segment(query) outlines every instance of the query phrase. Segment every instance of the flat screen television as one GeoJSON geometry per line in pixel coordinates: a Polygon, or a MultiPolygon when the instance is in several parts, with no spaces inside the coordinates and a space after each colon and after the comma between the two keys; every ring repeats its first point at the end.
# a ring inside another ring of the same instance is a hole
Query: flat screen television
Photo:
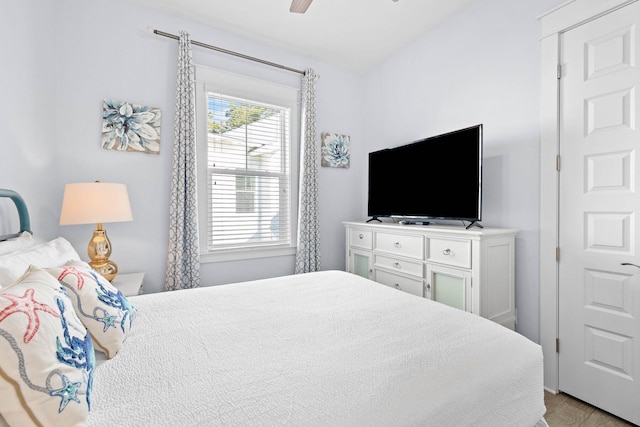
{"type": "Polygon", "coordinates": [[[482,124],[431,137],[404,145],[369,153],[368,198],[368,214],[372,220],[381,217],[396,217],[408,220],[436,219],[469,221],[473,224],[481,220],[482,208],[482,159],[483,139],[482,124]]]}

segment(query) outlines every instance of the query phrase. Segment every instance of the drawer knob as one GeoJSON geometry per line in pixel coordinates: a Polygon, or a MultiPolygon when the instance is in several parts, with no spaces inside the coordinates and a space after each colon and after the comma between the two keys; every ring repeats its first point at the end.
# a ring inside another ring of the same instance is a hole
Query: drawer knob
{"type": "Polygon", "coordinates": [[[426,289],[429,290],[431,289],[431,285],[428,283],[427,282],[426,289]]]}
{"type": "Polygon", "coordinates": [[[401,268],[401,265],[397,262],[396,261],[393,265],[394,268],[399,269],[401,268]]]}
{"type": "Polygon", "coordinates": [[[445,255],[449,255],[451,254],[451,250],[448,248],[444,250],[443,249],[443,254],[445,255]]]}
{"type": "Polygon", "coordinates": [[[402,247],[401,246],[400,242],[396,242],[392,245],[395,247],[398,248],[402,247]]]}
{"type": "Polygon", "coordinates": [[[363,234],[359,234],[359,239],[363,239],[364,237],[364,235],[363,234]]]}
{"type": "Polygon", "coordinates": [[[400,285],[397,283],[395,283],[394,286],[395,288],[400,289],[401,289],[400,285]]]}

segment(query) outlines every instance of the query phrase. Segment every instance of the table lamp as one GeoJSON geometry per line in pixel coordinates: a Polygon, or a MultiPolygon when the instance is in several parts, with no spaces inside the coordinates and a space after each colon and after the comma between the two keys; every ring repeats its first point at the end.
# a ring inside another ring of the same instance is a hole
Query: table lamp
{"type": "Polygon", "coordinates": [[[84,224],[97,223],[97,228],[94,232],[87,249],[91,267],[111,282],[116,276],[118,271],[117,264],[109,259],[112,251],[111,245],[106,232],[102,227],[103,223],[133,221],[126,185],[114,183],[104,183],[97,181],[93,183],[77,183],[67,184],[65,188],[60,219],[60,225],[84,224]]]}

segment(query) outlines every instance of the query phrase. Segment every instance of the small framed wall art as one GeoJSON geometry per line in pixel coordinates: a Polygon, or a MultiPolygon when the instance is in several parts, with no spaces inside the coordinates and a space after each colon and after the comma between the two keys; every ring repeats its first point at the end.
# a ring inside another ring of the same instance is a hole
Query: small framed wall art
{"type": "Polygon", "coordinates": [[[110,99],[103,100],[102,147],[106,149],[124,151],[131,151],[155,154],[159,154],[160,142],[161,109],[110,99]]]}
{"type": "Polygon", "coordinates": [[[344,168],[350,168],[350,136],[346,135],[342,135],[325,132],[321,132],[321,166],[325,167],[344,168]]]}

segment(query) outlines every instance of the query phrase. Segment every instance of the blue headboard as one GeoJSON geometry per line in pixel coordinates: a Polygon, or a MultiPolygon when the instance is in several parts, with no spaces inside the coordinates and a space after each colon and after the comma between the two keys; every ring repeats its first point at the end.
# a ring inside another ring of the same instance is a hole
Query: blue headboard
{"type": "Polygon", "coordinates": [[[4,197],[9,198],[13,201],[16,207],[18,212],[20,225],[20,229],[19,233],[12,234],[6,235],[1,235],[0,240],[5,240],[9,238],[18,236],[22,232],[26,231],[31,233],[30,222],[28,210],[26,204],[21,196],[16,192],[12,190],[4,189],[0,189],[0,197],[4,197]]]}

